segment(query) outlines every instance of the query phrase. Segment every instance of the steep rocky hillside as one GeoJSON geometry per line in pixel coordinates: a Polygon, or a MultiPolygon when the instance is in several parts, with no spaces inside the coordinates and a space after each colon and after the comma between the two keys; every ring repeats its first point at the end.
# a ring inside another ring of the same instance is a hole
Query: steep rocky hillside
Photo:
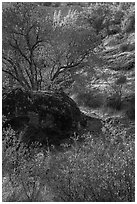
{"type": "Polygon", "coordinates": [[[122,127],[130,127],[129,130],[125,129],[127,132],[130,131],[134,134],[134,124],[133,119],[134,121],[135,101],[135,67],[135,33],[131,33],[129,34],[125,34],[121,35],[117,34],[110,37],[106,37],[103,41],[101,46],[96,50],[97,54],[104,60],[102,67],[97,65],[95,66],[96,76],[99,76],[95,81],[95,77],[90,78],[88,73],[86,80],[82,83],[79,79],[81,88],[77,89],[75,93],[71,97],[79,104],[81,111],[88,115],[92,117],[98,117],[104,119],[110,118],[114,119],[122,120],[122,127]],[[132,125],[128,123],[130,123],[130,118],[132,121],[132,125]],[[120,103],[120,105],[117,104],[120,103]]]}

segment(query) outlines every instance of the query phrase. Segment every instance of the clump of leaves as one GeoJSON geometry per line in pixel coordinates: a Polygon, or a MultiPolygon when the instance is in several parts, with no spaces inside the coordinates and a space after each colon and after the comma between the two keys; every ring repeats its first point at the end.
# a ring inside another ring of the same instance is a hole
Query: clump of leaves
{"type": "Polygon", "coordinates": [[[11,129],[4,133],[3,147],[3,201],[19,202],[27,201],[31,202],[46,201],[51,201],[84,202],[133,202],[135,189],[134,184],[134,164],[134,141],[132,136],[130,140],[126,140],[125,132],[106,124],[104,134],[106,138],[105,143],[100,139],[94,140],[91,134],[87,134],[83,136],[85,138],[85,142],[79,144],[76,137],[75,143],[64,152],[55,152],[54,155],[49,152],[44,153],[43,149],[38,147],[27,149],[21,145],[17,152],[15,149],[17,146],[15,134],[11,129]],[[10,146],[5,148],[6,137],[11,136],[15,141],[10,146]]]}
{"type": "Polygon", "coordinates": [[[19,144],[17,137],[14,131],[10,129],[6,131],[4,131],[3,142],[3,201],[10,202],[27,202],[25,201],[32,202],[45,201],[49,199],[46,196],[46,192],[48,195],[48,190],[45,190],[45,187],[47,175],[46,175],[49,168],[48,163],[49,163],[50,155],[44,152],[44,150],[38,145],[34,145],[33,148],[31,146],[28,150],[23,144],[19,144]],[[11,142],[7,147],[7,142],[11,141],[11,142]]]}
{"type": "Polygon", "coordinates": [[[134,154],[134,140],[127,141],[124,139],[125,131],[119,132],[113,129],[113,132],[115,136],[113,139],[110,134],[111,141],[108,146],[100,140],[95,142],[91,139],[92,135],[86,135],[86,142],[82,145],[75,145],[68,151],[63,154],[62,153],[55,156],[52,160],[50,164],[50,169],[51,169],[48,182],[51,188],[54,193],[54,200],[57,202],[133,202],[135,198],[135,186],[134,175],[135,171],[134,154]]]}

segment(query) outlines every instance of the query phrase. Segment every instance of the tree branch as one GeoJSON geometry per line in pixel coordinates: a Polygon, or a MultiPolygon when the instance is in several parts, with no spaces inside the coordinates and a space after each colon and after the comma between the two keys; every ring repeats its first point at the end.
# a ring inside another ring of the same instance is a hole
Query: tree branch
{"type": "Polygon", "coordinates": [[[11,77],[12,75],[12,78],[19,82],[21,86],[24,86],[22,87],[26,88],[26,85],[15,76],[9,71],[4,69],[2,69],[2,71],[10,75],[11,77]]]}
{"type": "MultiPolygon", "coordinates": [[[[10,64],[11,64],[14,69],[17,69],[15,64],[13,63],[12,59],[8,58],[4,56],[2,56],[2,59],[6,61],[10,64]]],[[[6,64],[5,61],[4,63],[6,64]]]]}
{"type": "Polygon", "coordinates": [[[14,45],[10,42],[9,41],[10,46],[14,48],[15,50],[19,51],[19,52],[23,58],[25,58],[26,61],[30,64],[31,64],[30,60],[29,60],[25,54],[24,54],[20,48],[16,39],[14,38],[13,38],[15,42],[16,46],[14,45]]]}
{"type": "MultiPolygon", "coordinates": [[[[3,69],[3,71],[9,74],[15,79],[23,86],[25,87],[26,85],[29,90],[30,88],[30,87],[26,79],[24,78],[21,68],[17,70],[17,68],[15,64],[13,63],[12,59],[5,57],[3,57],[3,60],[7,61],[13,68],[15,72],[16,76],[11,72],[8,70],[3,69]],[[21,75],[20,77],[19,73],[20,71],[21,75]],[[23,82],[24,80],[24,84],[23,82]]],[[[7,65],[5,61],[4,64],[6,64],[7,65]]],[[[19,68],[19,63],[18,66],[19,68]]]]}
{"type": "Polygon", "coordinates": [[[66,70],[71,69],[76,67],[81,64],[86,57],[87,57],[90,52],[90,50],[88,50],[81,58],[78,62],[74,63],[73,62],[64,66],[59,67],[51,79],[51,81],[54,81],[56,77],[57,78],[59,75],[60,74],[62,73],[66,70]]]}
{"type": "Polygon", "coordinates": [[[31,49],[33,53],[34,49],[36,49],[39,44],[43,42],[42,40],[40,40],[36,41],[36,42],[32,47],[31,49]]]}
{"type": "Polygon", "coordinates": [[[2,69],[2,71],[10,75],[17,81],[20,83],[20,80],[9,71],[4,69],[2,69]]]}

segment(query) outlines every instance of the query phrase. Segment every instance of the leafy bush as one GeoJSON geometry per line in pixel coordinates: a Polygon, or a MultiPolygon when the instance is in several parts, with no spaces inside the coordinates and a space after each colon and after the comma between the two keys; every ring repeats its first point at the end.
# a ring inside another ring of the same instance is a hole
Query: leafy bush
{"type": "Polygon", "coordinates": [[[77,99],[79,105],[83,105],[91,108],[100,108],[103,104],[103,94],[102,94],[96,90],[90,90],[90,91],[83,93],[85,92],[82,92],[78,94],[77,99]]]}
{"type": "Polygon", "coordinates": [[[110,93],[107,93],[106,101],[105,102],[105,106],[103,107],[107,108],[111,108],[110,109],[118,111],[123,110],[123,102],[122,100],[124,92],[123,91],[123,85],[126,83],[127,79],[125,75],[119,75],[118,77],[112,85],[110,85],[111,91],[110,93]]]}
{"type": "Polygon", "coordinates": [[[90,134],[83,135],[85,142],[78,144],[77,138],[71,147],[67,151],[64,144],[64,152],[54,152],[54,154],[48,151],[44,153],[43,149],[38,147],[32,148],[29,151],[22,146],[15,152],[16,142],[7,148],[5,146],[6,137],[12,136],[13,139],[16,134],[12,131],[4,132],[3,151],[3,201],[17,202],[21,202],[25,201],[30,202],[46,201],[73,202],[134,202],[134,190],[135,192],[134,181],[135,165],[134,160],[134,139],[127,140],[125,136],[125,131],[122,131],[117,128],[114,128],[106,124],[104,131],[104,134],[106,138],[106,142],[103,142],[101,139],[93,140],[90,134]]]}
{"type": "Polygon", "coordinates": [[[107,146],[99,139],[97,143],[90,139],[92,138],[88,138],[86,143],[80,146],[74,146],[71,150],[57,156],[52,159],[50,167],[49,180],[48,182],[51,188],[54,193],[54,200],[57,202],[129,202],[134,201],[134,175],[135,171],[134,167],[134,140],[128,142],[124,140],[124,132],[120,132],[118,133],[114,132],[115,138],[111,139],[111,141],[107,146]]]}
{"type": "Polygon", "coordinates": [[[45,156],[44,150],[37,145],[37,147],[33,148],[30,147],[29,149],[25,148],[22,144],[18,145],[18,140],[13,130],[9,129],[9,130],[3,132],[3,187],[3,201],[10,202],[30,202],[35,201],[33,202],[42,201],[48,199],[47,197],[44,197],[48,191],[49,190],[45,191],[46,176],[48,168],[48,161],[50,157],[51,156],[45,156]],[[11,141],[10,145],[9,141],[11,141]]]}

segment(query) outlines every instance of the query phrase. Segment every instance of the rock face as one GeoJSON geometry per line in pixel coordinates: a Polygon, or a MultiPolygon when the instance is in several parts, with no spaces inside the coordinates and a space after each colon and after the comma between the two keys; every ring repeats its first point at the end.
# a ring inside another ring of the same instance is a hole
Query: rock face
{"type": "Polygon", "coordinates": [[[25,91],[19,88],[15,88],[17,89],[12,90],[7,93],[3,93],[3,114],[9,119],[4,123],[3,127],[6,128],[9,124],[14,130],[18,131],[23,130],[24,134],[23,132],[21,139],[24,143],[30,144],[34,142],[39,142],[45,145],[49,144],[59,144],[61,140],[65,139],[71,135],[77,130],[79,121],[81,117],[80,111],[75,102],[71,99],[63,92],[48,92],[50,91],[42,92],[33,92],[25,91]]]}

